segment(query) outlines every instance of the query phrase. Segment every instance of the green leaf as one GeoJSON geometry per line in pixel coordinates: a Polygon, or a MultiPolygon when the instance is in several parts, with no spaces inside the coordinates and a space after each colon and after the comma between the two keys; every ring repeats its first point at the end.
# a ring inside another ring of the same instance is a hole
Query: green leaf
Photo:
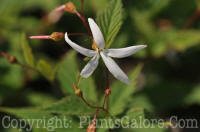
{"type": "Polygon", "coordinates": [[[76,82],[78,75],[77,71],[76,60],[75,55],[76,55],[74,51],[69,51],[71,52],[68,52],[66,57],[63,61],[61,65],[61,67],[58,71],[58,79],[61,85],[61,87],[63,91],[63,92],[72,94],[74,93],[73,82],[76,82]]]}
{"type": "Polygon", "coordinates": [[[41,93],[32,92],[28,91],[30,92],[26,94],[26,98],[27,98],[31,105],[35,106],[48,105],[53,103],[56,102],[56,99],[53,97],[47,94],[41,93]]]}
{"type": "MultiPolygon", "coordinates": [[[[74,82],[76,83],[79,75],[79,70],[77,65],[76,54],[74,51],[70,51],[69,53],[68,51],[66,58],[65,58],[60,66],[60,69],[58,71],[58,81],[59,81],[61,85],[61,89],[62,89],[64,93],[68,93],[69,94],[74,95],[73,81],[74,82]]],[[[86,79],[81,79],[79,87],[82,91],[83,92],[83,96],[87,99],[92,101],[95,102],[97,101],[97,94],[95,85],[93,80],[91,79],[93,78],[88,78],[86,79]]]]}
{"type": "Polygon", "coordinates": [[[75,115],[79,116],[84,115],[88,115],[92,113],[93,115],[94,110],[89,107],[85,104],[83,102],[79,97],[77,97],[74,95],[75,96],[67,97],[59,101],[58,102],[46,107],[41,109],[42,111],[61,114],[68,115],[75,115]]]}
{"type": "Polygon", "coordinates": [[[123,7],[121,0],[111,0],[107,8],[102,11],[98,12],[97,17],[97,22],[100,27],[105,39],[106,44],[106,48],[109,48],[113,42],[116,36],[119,31],[122,24],[123,14],[123,10],[122,5],[123,7]]]}
{"type": "MultiPolygon", "coordinates": [[[[123,129],[123,131],[128,132],[136,131],[139,132],[165,132],[167,127],[168,126],[172,124],[163,120],[162,121],[162,125],[159,121],[160,124],[156,123],[155,120],[156,118],[149,113],[149,112],[142,108],[138,108],[140,107],[136,108],[133,108],[128,111],[124,117],[124,119],[128,119],[126,120],[122,120],[124,121],[123,124],[125,124],[130,127],[127,129],[123,129]],[[147,121],[148,119],[148,123],[147,121]]],[[[160,120],[158,119],[157,119],[158,121],[160,120]]]]}
{"type": "Polygon", "coordinates": [[[170,4],[171,0],[164,0],[166,1],[160,0],[154,0],[149,2],[151,3],[150,9],[145,10],[145,11],[148,17],[149,15],[149,18],[153,18],[154,17],[161,12],[163,11],[161,10],[163,10],[170,4]]]}
{"type": "Polygon", "coordinates": [[[186,104],[199,104],[200,102],[200,95],[199,97],[200,91],[200,85],[196,85],[198,86],[194,87],[192,91],[191,90],[191,94],[190,92],[189,95],[183,100],[185,100],[186,104]]]}
{"type": "Polygon", "coordinates": [[[51,63],[50,65],[47,61],[43,60],[39,60],[37,64],[37,70],[41,73],[42,73],[44,77],[51,81],[53,81],[55,77],[55,73],[51,65],[51,63]]]}
{"type": "Polygon", "coordinates": [[[1,90],[2,90],[0,94],[4,95],[6,94],[2,94],[4,89],[6,93],[9,92],[7,93],[11,92],[6,90],[6,89],[11,88],[14,90],[15,88],[15,90],[21,88],[23,85],[23,70],[20,66],[14,65],[9,64],[7,60],[4,58],[0,58],[0,67],[1,71],[0,69],[1,78],[0,82],[1,90]],[[2,72],[4,68],[8,69],[6,71],[2,72]]]}
{"type": "Polygon", "coordinates": [[[176,32],[176,34],[174,34],[173,39],[172,37],[170,43],[169,41],[170,46],[174,48],[179,51],[183,51],[186,50],[186,49],[191,47],[200,43],[200,31],[196,30],[186,30],[188,31],[184,31],[176,32]]]}
{"type": "Polygon", "coordinates": [[[26,38],[26,36],[23,32],[22,37],[22,41],[21,42],[24,55],[25,60],[28,65],[32,67],[34,67],[35,63],[34,65],[34,55],[33,55],[31,47],[30,47],[26,38]]]}
{"type": "Polygon", "coordinates": [[[56,132],[64,132],[64,130],[67,131],[78,132],[82,130],[82,131],[85,129],[80,129],[80,124],[79,120],[80,116],[88,116],[93,114],[94,110],[90,108],[86,105],[77,97],[66,97],[59,101],[50,105],[45,106],[36,108],[10,108],[0,107],[0,111],[3,112],[7,112],[5,113],[11,114],[17,117],[25,120],[29,120],[28,124],[29,123],[32,123],[33,127],[36,129],[39,127],[39,128],[43,128],[45,129],[43,130],[45,131],[52,128],[56,130],[56,132]],[[62,123],[70,123],[68,124],[72,127],[68,128],[55,128],[56,122],[58,119],[60,124],[60,119],[62,123]],[[44,123],[38,123],[30,119],[38,120],[36,119],[39,119],[45,121],[48,127],[44,128],[45,127],[44,126],[44,123]],[[49,123],[51,120],[55,120],[51,124],[49,123]]]}
{"type": "Polygon", "coordinates": [[[90,108],[86,105],[83,103],[81,99],[75,96],[73,98],[73,96],[71,97],[66,97],[55,103],[48,105],[50,104],[45,104],[44,106],[35,108],[10,108],[0,107],[0,111],[5,112],[12,114],[13,114],[20,117],[27,116],[34,116],[34,112],[36,114],[39,112],[49,114],[51,113],[65,115],[74,115],[78,116],[85,115],[90,115],[94,110],[90,108]]]}
{"type": "Polygon", "coordinates": [[[131,79],[131,84],[127,85],[128,84],[124,84],[120,82],[118,82],[114,83],[111,87],[112,87],[112,93],[110,97],[110,113],[112,113],[112,115],[117,115],[123,112],[125,108],[126,108],[128,103],[130,102],[132,98],[131,97],[132,95],[135,91],[136,80],[142,68],[142,65],[138,65],[131,73],[129,77],[130,81],[131,79]]]}
{"type": "Polygon", "coordinates": [[[132,10],[132,13],[131,11],[132,15],[131,16],[134,22],[134,26],[140,34],[140,36],[145,38],[146,40],[151,41],[152,41],[153,37],[154,39],[155,33],[156,33],[155,28],[147,16],[146,16],[140,12],[136,10],[132,10]]]}

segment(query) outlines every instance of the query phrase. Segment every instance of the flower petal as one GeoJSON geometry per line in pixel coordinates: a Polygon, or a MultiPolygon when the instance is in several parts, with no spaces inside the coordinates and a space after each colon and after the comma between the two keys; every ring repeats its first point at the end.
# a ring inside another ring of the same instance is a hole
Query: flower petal
{"type": "Polygon", "coordinates": [[[105,54],[111,57],[122,58],[127,57],[146,47],[148,46],[144,45],[139,45],[137,46],[132,46],[124,48],[114,49],[106,49],[104,50],[105,54]]]}
{"type": "Polygon", "coordinates": [[[102,33],[100,29],[93,19],[92,18],[88,18],[88,23],[89,21],[90,28],[92,32],[95,43],[97,44],[99,48],[103,49],[105,46],[105,41],[102,33]]]}
{"type": "Polygon", "coordinates": [[[114,77],[123,82],[127,84],[130,84],[130,82],[127,76],[120,68],[113,59],[106,55],[106,54],[102,52],[100,53],[103,60],[108,69],[113,75],[114,77]]]}
{"type": "Polygon", "coordinates": [[[97,67],[99,62],[99,54],[97,53],[88,63],[83,69],[80,74],[82,77],[86,78],[90,76],[94,71],[97,67]]]}
{"type": "Polygon", "coordinates": [[[84,48],[73,42],[69,39],[67,32],[65,34],[65,41],[74,49],[80,53],[88,57],[92,57],[92,56],[96,55],[97,51],[92,50],[84,48]]]}

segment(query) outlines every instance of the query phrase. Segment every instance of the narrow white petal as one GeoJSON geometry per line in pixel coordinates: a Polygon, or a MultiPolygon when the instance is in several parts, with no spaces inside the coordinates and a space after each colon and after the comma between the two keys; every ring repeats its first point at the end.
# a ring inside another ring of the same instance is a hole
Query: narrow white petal
{"type": "Polygon", "coordinates": [[[97,67],[98,66],[99,58],[99,54],[97,53],[88,63],[83,69],[80,74],[82,77],[86,78],[90,76],[94,71],[97,67]]]}
{"type": "Polygon", "coordinates": [[[105,54],[111,57],[122,58],[127,57],[146,47],[148,46],[144,45],[139,45],[137,46],[132,46],[124,48],[114,49],[105,49],[104,52],[105,54]]]}
{"type": "Polygon", "coordinates": [[[88,18],[88,23],[89,21],[90,28],[92,32],[93,37],[95,42],[98,46],[99,48],[103,49],[105,46],[105,41],[102,33],[100,29],[93,19],[92,18],[88,18]]]}
{"type": "Polygon", "coordinates": [[[69,39],[67,32],[65,34],[65,41],[74,49],[80,53],[88,57],[91,57],[93,56],[98,52],[96,51],[84,48],[73,42],[69,39]]]}
{"type": "Polygon", "coordinates": [[[100,53],[103,60],[108,69],[113,75],[114,77],[123,82],[127,84],[130,84],[130,82],[127,76],[120,68],[114,60],[102,52],[100,53]]]}

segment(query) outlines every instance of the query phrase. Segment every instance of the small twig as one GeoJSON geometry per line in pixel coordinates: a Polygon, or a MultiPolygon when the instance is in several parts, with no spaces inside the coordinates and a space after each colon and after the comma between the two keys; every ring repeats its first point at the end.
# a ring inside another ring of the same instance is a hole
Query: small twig
{"type": "Polygon", "coordinates": [[[88,106],[92,108],[100,110],[100,109],[104,111],[108,114],[110,113],[103,107],[94,106],[88,103],[84,97],[82,95],[81,97],[82,101],[88,106]]]}
{"type": "Polygon", "coordinates": [[[81,13],[84,18],[84,0],[81,0],[81,13]]]}
{"type": "Polygon", "coordinates": [[[186,29],[190,28],[193,24],[200,16],[200,9],[197,9],[192,15],[186,22],[184,26],[184,29],[186,29]]]}
{"type": "Polygon", "coordinates": [[[81,98],[85,104],[92,108],[98,109],[102,109],[102,107],[92,106],[94,105],[89,104],[83,96],[81,96],[81,98]]]}
{"type": "Polygon", "coordinates": [[[75,13],[81,20],[84,26],[88,32],[89,36],[92,36],[91,30],[90,29],[87,23],[86,24],[86,20],[85,17],[81,15],[77,10],[75,13]]]}
{"type": "Polygon", "coordinates": [[[106,93],[104,96],[104,99],[102,107],[104,108],[107,100],[107,96],[108,97],[106,93]]]}

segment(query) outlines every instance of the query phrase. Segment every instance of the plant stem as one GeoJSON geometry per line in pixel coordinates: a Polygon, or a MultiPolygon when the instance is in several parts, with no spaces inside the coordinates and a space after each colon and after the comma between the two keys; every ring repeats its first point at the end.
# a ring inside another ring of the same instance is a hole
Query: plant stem
{"type": "Polygon", "coordinates": [[[87,23],[86,24],[86,20],[85,17],[81,15],[77,10],[75,13],[81,20],[84,26],[88,32],[89,36],[92,36],[91,31],[87,23]]]}
{"type": "Polygon", "coordinates": [[[84,15],[84,0],[81,0],[81,13],[83,17],[84,15]]]}
{"type": "Polygon", "coordinates": [[[193,24],[200,16],[200,9],[197,9],[192,15],[186,22],[184,26],[184,29],[186,29],[190,28],[193,24]]]}

